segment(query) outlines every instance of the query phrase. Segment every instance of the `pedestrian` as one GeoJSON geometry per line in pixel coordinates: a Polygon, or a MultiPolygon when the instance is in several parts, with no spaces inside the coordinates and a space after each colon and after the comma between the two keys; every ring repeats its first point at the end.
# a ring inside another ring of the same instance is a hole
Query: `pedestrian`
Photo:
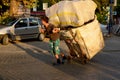
{"type": "Polygon", "coordinates": [[[45,29],[41,29],[41,32],[44,33],[48,34],[48,35],[50,39],[49,41],[50,45],[50,53],[54,55],[56,59],[56,62],[52,64],[54,65],[63,64],[66,58],[66,57],[62,52],[61,54],[59,46],[60,44],[60,28],[55,27],[53,24],[49,23],[48,22],[49,19],[45,16],[42,16],[41,19],[42,23],[45,27],[45,29]],[[61,62],[60,56],[62,56],[62,60],[61,62]]]}

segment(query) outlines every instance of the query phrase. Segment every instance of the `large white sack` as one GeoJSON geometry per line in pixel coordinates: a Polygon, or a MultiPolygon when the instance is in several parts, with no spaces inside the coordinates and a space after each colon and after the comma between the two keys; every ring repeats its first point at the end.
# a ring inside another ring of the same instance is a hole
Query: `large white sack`
{"type": "Polygon", "coordinates": [[[46,10],[46,14],[50,20],[48,21],[51,23],[57,26],[58,26],[58,25],[62,27],[70,25],[73,26],[77,27],[75,26],[80,26],[86,22],[92,19],[94,19],[95,11],[96,7],[97,7],[95,3],[91,0],[83,0],[71,1],[67,0],[69,1],[65,0],[67,1],[61,1],[58,3],[57,3],[46,10]]]}
{"type": "Polygon", "coordinates": [[[46,15],[49,19],[49,23],[51,23],[55,25],[56,26],[58,26],[60,23],[59,19],[56,12],[57,12],[58,8],[58,3],[57,3],[53,5],[49,8],[45,10],[46,15]]]}
{"type": "MultiPolygon", "coordinates": [[[[71,46],[74,52],[76,52],[73,54],[81,54],[85,54],[88,60],[89,59],[90,59],[94,57],[104,46],[104,41],[102,33],[100,27],[100,25],[96,19],[94,21],[88,24],[81,27],[75,28],[71,30],[72,34],[71,35],[70,31],[66,30],[60,31],[63,33],[61,34],[64,38],[63,39],[67,38],[71,40],[72,42],[69,43],[72,44],[70,43],[76,44],[77,47],[74,46],[76,45],[72,46],[71,46]],[[80,49],[74,49],[76,48],[80,48],[80,49]],[[80,50],[81,48],[81,52],[81,53],[80,52],[80,51],[77,50],[80,50]],[[79,47],[78,46],[79,44],[79,47]]],[[[69,44],[68,46],[70,46],[69,44]]]]}

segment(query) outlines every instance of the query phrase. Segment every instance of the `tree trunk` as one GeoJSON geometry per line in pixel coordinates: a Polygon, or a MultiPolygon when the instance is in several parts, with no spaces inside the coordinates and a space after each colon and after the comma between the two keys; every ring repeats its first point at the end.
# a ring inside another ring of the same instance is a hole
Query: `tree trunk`
{"type": "Polygon", "coordinates": [[[19,6],[17,1],[15,0],[11,0],[10,5],[10,16],[14,16],[17,15],[18,10],[18,6],[19,6]]]}

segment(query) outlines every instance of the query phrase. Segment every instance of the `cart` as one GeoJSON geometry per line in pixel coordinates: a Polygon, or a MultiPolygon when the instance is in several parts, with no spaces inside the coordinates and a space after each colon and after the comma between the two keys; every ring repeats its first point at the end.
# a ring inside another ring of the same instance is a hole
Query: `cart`
{"type": "Polygon", "coordinates": [[[103,49],[104,45],[104,41],[102,33],[99,22],[96,19],[92,21],[91,22],[81,26],[81,27],[74,28],[71,26],[69,26],[69,28],[62,31],[62,33],[61,33],[64,40],[66,44],[69,49],[70,54],[69,58],[72,59],[78,60],[79,61],[83,64],[87,63],[89,61],[97,54],[103,49]]]}

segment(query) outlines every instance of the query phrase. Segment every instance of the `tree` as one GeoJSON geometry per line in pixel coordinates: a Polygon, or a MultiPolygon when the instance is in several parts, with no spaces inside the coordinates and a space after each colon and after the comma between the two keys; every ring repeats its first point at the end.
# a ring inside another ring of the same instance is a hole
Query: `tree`
{"type": "Polygon", "coordinates": [[[39,1],[37,0],[0,0],[0,23],[4,24],[10,21],[15,17],[17,12],[18,12],[19,7],[22,6],[23,10],[25,10],[32,7],[36,6],[36,1],[39,1]]]}
{"type": "Polygon", "coordinates": [[[118,16],[120,16],[120,0],[117,0],[117,7],[116,5],[115,9],[117,12],[118,16]]]}
{"type": "MultiPolygon", "coordinates": [[[[2,12],[4,8],[3,7],[3,6],[7,6],[9,9],[10,15],[8,16],[14,16],[12,15],[16,14],[17,10],[18,12],[18,8],[21,4],[24,8],[25,9],[26,8],[30,8],[34,6],[35,6],[35,2],[37,2],[37,0],[1,0],[0,3],[0,8],[2,12]]],[[[8,9],[4,10],[5,11],[8,9]]]]}
{"type": "Polygon", "coordinates": [[[9,9],[10,15],[8,16],[13,16],[17,13],[18,9],[18,7],[19,3],[15,0],[11,0],[10,3],[10,11],[9,9]]]}
{"type": "Polygon", "coordinates": [[[0,0],[0,15],[1,15],[5,12],[6,12],[7,9],[9,9],[8,2],[4,0],[0,0]]]}
{"type": "Polygon", "coordinates": [[[108,16],[106,15],[108,15],[108,11],[107,7],[109,6],[109,0],[93,0],[97,5],[96,14],[98,19],[100,23],[106,24],[107,23],[106,20],[108,16]]]}

